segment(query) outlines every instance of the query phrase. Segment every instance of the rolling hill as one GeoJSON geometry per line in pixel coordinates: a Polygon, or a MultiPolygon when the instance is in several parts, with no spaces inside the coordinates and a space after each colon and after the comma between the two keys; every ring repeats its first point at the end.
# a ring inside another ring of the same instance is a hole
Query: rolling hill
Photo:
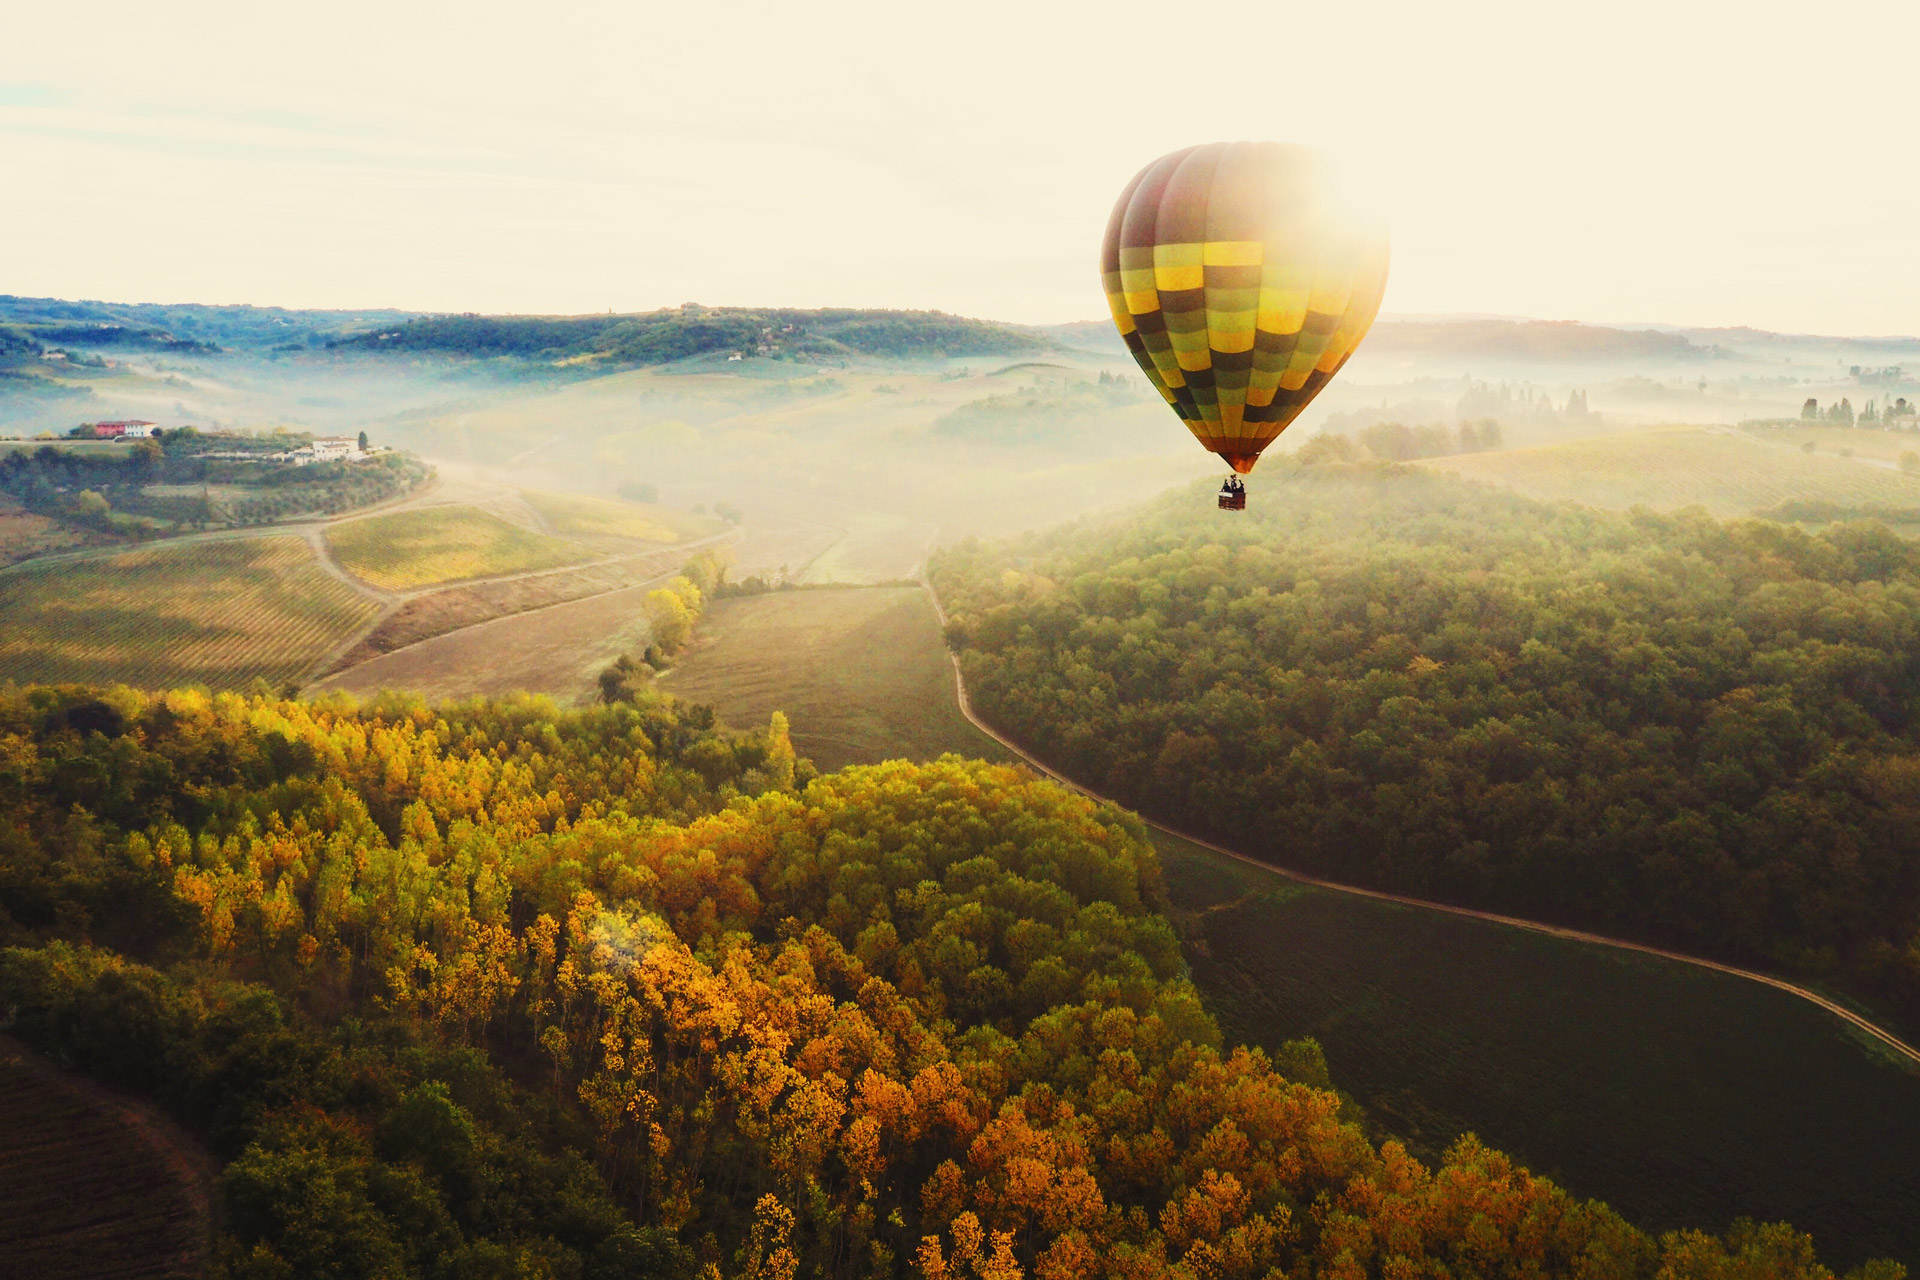
{"type": "Polygon", "coordinates": [[[1048,352],[1056,347],[1051,339],[1021,327],[930,311],[753,309],[690,305],[640,314],[532,317],[467,315],[422,317],[332,343],[347,350],[420,353],[610,367],[653,366],[702,355],[739,353],[808,360],[859,357],[925,359],[1048,352]]]}

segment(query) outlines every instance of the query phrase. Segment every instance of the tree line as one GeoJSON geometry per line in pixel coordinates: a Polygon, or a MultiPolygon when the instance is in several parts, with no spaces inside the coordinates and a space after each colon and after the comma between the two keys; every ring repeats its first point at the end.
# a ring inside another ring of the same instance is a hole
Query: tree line
{"type": "MultiPolygon", "coordinates": [[[[219,1277],[926,1277],[1153,1280],[1570,1275],[1645,1280],[1830,1279],[1805,1237],[1780,1224],[1650,1237],[1464,1137],[1435,1169],[1366,1136],[1334,1092],[1311,1042],[1269,1056],[1224,1045],[1188,980],[1163,905],[1157,862],[1137,820],[1010,767],[950,758],[817,775],[794,752],[780,717],[755,733],[722,733],[706,713],[653,697],[567,713],[532,697],[449,705],[35,687],[0,690],[0,991],[14,1034],[79,1069],[155,1097],[207,1137],[224,1162],[219,1277]]],[[[1857,1280],[1901,1280],[1901,1267],[1875,1262],[1857,1280]]]]}
{"type": "Polygon", "coordinates": [[[1920,550],[1871,521],[1810,532],[1769,522],[1540,503],[1412,468],[1330,462],[1283,469],[1243,517],[1224,523],[1187,493],[1121,522],[947,552],[932,567],[975,704],[992,722],[1075,776],[1141,809],[1251,852],[1337,879],[1623,935],[1844,984],[1920,1019],[1920,550]]]}

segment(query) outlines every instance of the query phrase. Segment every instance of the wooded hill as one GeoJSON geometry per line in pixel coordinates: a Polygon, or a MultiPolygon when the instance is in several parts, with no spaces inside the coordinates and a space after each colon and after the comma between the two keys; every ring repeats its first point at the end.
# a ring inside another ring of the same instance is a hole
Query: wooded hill
{"type": "Polygon", "coordinates": [[[1920,547],[1868,522],[1812,533],[1774,523],[1548,504],[1391,464],[1275,465],[1243,517],[1222,518],[1206,493],[1191,489],[1117,522],[945,553],[932,566],[974,701],[985,717],[1072,775],[1150,813],[1287,865],[1346,881],[1593,929],[1848,985],[1920,1017],[1920,547]]]}
{"type": "MultiPolygon", "coordinates": [[[[1534,1277],[1828,1280],[1807,1239],[1780,1225],[1648,1238],[1600,1204],[1579,1202],[1468,1138],[1432,1170],[1347,1119],[1313,1044],[1289,1044],[1280,1061],[1220,1044],[1162,914],[1157,861],[1136,820],[1013,768],[949,759],[816,776],[793,752],[781,717],[752,735],[715,732],[711,713],[651,699],[567,714],[535,699],[442,707],[26,687],[0,695],[0,1001],[16,1035],[77,1069],[156,1098],[204,1135],[224,1162],[220,1277],[896,1277],[987,1280],[1534,1277]]],[[[1880,1262],[1860,1280],[1901,1280],[1903,1269],[1880,1262]]]]}
{"type": "Polygon", "coordinates": [[[460,315],[421,318],[333,343],[347,349],[434,353],[480,358],[507,358],[548,363],[575,360],[608,367],[656,365],[700,355],[734,353],[808,359],[853,357],[935,358],[1034,353],[1055,349],[1052,341],[1016,326],[932,312],[843,309],[820,310],[711,308],[688,305],[680,308],[639,314],[548,317],[460,315]]]}
{"type": "Polygon", "coordinates": [[[110,453],[83,453],[51,443],[27,450],[10,450],[0,457],[0,491],[30,511],[81,526],[140,536],[186,526],[259,524],[289,516],[342,512],[394,498],[424,483],[432,472],[413,454],[386,451],[360,462],[320,462],[301,466],[274,456],[310,443],[309,434],[246,436],[198,432],[190,427],[165,432],[161,437],[132,441],[110,453]],[[220,486],[228,492],[218,509],[192,487],[220,486]]]}
{"type": "Polygon", "coordinates": [[[193,304],[133,304],[0,295],[0,327],[9,327],[45,347],[188,353],[210,353],[225,349],[262,352],[279,347],[303,348],[376,326],[404,321],[411,313],[379,309],[356,311],[318,311],[240,305],[216,306],[193,304]]]}

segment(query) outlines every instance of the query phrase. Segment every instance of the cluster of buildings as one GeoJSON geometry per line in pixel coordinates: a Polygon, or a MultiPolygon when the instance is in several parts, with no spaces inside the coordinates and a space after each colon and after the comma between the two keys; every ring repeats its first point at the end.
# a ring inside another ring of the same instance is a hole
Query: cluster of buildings
{"type": "MultiPolygon", "coordinates": [[[[307,446],[266,455],[267,460],[299,466],[330,462],[356,462],[364,460],[378,450],[362,450],[355,436],[318,436],[307,446]]],[[[257,458],[261,455],[244,455],[257,458]]]]}
{"type": "MultiPolygon", "coordinates": [[[[379,450],[361,448],[360,439],[354,435],[315,436],[310,444],[297,448],[264,455],[252,451],[208,452],[205,457],[279,461],[297,466],[327,462],[354,462],[363,460],[379,450]]],[[[144,420],[114,420],[83,424],[74,434],[86,432],[96,439],[146,439],[160,435],[161,428],[155,423],[144,420]]]]}
{"type": "Polygon", "coordinates": [[[128,439],[142,439],[152,437],[158,429],[155,423],[144,420],[117,420],[97,422],[89,424],[95,437],[103,439],[121,438],[128,439]]]}
{"type": "Polygon", "coordinates": [[[314,438],[311,444],[304,449],[292,451],[295,455],[310,454],[309,460],[316,462],[358,460],[363,454],[356,437],[346,436],[321,436],[314,438]]]}
{"type": "MultiPolygon", "coordinates": [[[[362,448],[361,437],[345,435],[314,436],[311,443],[297,448],[265,454],[253,450],[209,451],[199,455],[207,458],[280,462],[298,466],[317,463],[362,461],[384,450],[379,448],[362,448]]],[[[68,436],[108,440],[133,440],[159,437],[162,429],[152,421],[133,419],[83,423],[68,436]]]]}

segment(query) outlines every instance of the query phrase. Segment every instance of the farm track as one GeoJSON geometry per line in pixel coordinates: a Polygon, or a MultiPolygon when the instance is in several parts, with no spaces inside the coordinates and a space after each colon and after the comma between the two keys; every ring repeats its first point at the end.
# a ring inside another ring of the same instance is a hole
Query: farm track
{"type": "Polygon", "coordinates": [[[0,1272],[40,1280],[180,1280],[204,1274],[211,1234],[213,1160],[184,1131],[146,1105],[131,1101],[58,1069],[5,1036],[0,1040],[0,1272]]]}
{"type": "MultiPolygon", "coordinates": [[[[1920,1067],[1920,1050],[1859,1014],[1812,990],[1767,974],[1676,951],[1543,922],[1402,895],[1320,878],[1247,855],[1142,815],[1140,819],[1149,826],[1187,842],[1290,881],[1340,893],[1492,923],[1567,940],[1635,952],[1734,976],[1783,991],[1813,1004],[1852,1026],[1916,1067],[1920,1067]]],[[[949,650],[958,705],[966,720],[1041,774],[1092,800],[1120,804],[1070,779],[982,720],[974,711],[962,675],[958,654],[949,650]]],[[[922,580],[944,633],[947,619],[944,609],[930,582],[922,580]]]]}

